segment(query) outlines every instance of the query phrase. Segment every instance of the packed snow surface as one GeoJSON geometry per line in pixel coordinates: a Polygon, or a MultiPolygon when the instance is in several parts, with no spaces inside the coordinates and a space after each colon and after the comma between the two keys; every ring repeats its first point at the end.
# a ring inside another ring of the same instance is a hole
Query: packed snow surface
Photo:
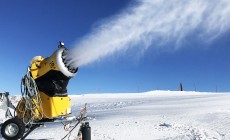
{"type": "MultiPolygon", "coordinates": [[[[88,105],[88,116],[95,119],[89,120],[92,133],[92,140],[230,140],[230,93],[205,93],[195,92],[163,91],[152,91],[150,92],[141,93],[97,94],[75,95],[71,95],[72,111],[72,115],[78,115],[81,109],[86,102],[88,105]]],[[[39,140],[50,139],[59,140],[64,137],[67,133],[63,128],[63,124],[46,124],[46,127],[39,128],[32,132],[27,138],[27,140],[39,140]]],[[[78,128],[71,133],[70,140],[74,140],[77,135],[78,128]]],[[[11,97],[11,100],[15,103],[21,98],[11,97]]],[[[1,113],[1,118],[4,118],[4,113],[1,113]]]]}

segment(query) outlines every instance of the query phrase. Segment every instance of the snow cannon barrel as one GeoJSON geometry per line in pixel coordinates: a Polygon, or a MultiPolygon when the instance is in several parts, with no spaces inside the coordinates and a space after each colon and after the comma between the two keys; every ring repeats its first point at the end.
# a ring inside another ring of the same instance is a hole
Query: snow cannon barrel
{"type": "Polygon", "coordinates": [[[37,56],[32,59],[31,64],[30,70],[31,74],[37,85],[39,91],[41,91],[45,93],[49,96],[66,96],[67,94],[67,87],[66,89],[69,80],[77,74],[78,68],[70,65],[66,62],[65,58],[68,54],[68,49],[66,49],[63,45],[59,46],[59,47],[50,57],[46,58],[45,58],[41,56],[37,56]]]}

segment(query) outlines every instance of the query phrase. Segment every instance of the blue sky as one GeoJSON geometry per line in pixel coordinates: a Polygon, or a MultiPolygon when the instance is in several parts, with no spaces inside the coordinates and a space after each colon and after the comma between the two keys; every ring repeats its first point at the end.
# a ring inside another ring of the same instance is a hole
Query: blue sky
{"type": "MultiPolygon", "coordinates": [[[[197,39],[197,33],[192,31],[183,41],[179,46],[172,49],[167,49],[173,46],[177,46],[174,40],[162,45],[156,45],[158,42],[152,44],[140,56],[139,49],[131,48],[124,52],[118,53],[105,57],[105,59],[80,67],[77,76],[71,79],[68,88],[70,94],[78,93],[79,94],[89,93],[124,92],[139,92],[153,90],[178,90],[181,82],[185,90],[210,91],[214,92],[217,90],[221,92],[226,92],[230,91],[230,39],[229,41],[230,33],[226,28],[225,31],[211,41],[206,41],[205,38],[197,39]],[[158,49],[153,46],[160,47],[164,49],[158,49]]],[[[58,41],[61,40],[65,42],[66,47],[73,48],[78,40],[91,33],[94,28],[103,23],[104,20],[113,20],[113,16],[121,12],[125,12],[126,8],[135,5],[133,0],[101,0],[97,1],[81,0],[77,1],[73,0],[66,1],[62,0],[54,0],[44,1],[46,0],[34,1],[25,0],[23,1],[0,1],[0,41],[1,49],[0,62],[1,66],[0,73],[0,91],[8,91],[12,94],[20,94],[20,82],[25,73],[30,61],[34,56],[39,55],[46,57],[52,54],[57,48],[58,41]]]]}

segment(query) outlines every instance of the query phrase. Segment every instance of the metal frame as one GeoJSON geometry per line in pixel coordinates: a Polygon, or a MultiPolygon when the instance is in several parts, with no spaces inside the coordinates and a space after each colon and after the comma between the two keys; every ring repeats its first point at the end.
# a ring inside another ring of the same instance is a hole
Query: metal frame
{"type": "MultiPolygon", "coordinates": [[[[80,133],[82,126],[84,126],[87,120],[91,120],[91,118],[86,116],[87,110],[87,104],[85,104],[85,105],[81,111],[79,116],[61,116],[56,118],[48,119],[44,119],[37,121],[31,122],[29,125],[31,126],[27,128],[27,131],[26,131],[21,139],[22,140],[24,140],[31,132],[40,127],[43,126],[48,123],[60,123],[67,122],[65,123],[72,122],[77,122],[69,132],[62,139],[62,140],[64,139],[71,134],[72,131],[80,124],[81,124],[81,126],[79,130],[80,133]]],[[[9,92],[2,92],[4,93],[0,93],[2,96],[6,97],[7,103],[7,110],[5,116],[6,118],[12,118],[16,116],[13,116],[9,109],[9,108],[16,109],[9,99],[9,92]]],[[[0,126],[2,125],[1,123],[0,126]]],[[[86,139],[89,140],[91,139],[86,139]]]]}

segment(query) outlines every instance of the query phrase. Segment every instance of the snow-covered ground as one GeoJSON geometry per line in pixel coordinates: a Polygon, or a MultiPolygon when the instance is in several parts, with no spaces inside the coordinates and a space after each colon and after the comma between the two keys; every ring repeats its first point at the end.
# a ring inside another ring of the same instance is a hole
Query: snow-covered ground
{"type": "MultiPolygon", "coordinates": [[[[71,95],[72,109],[73,114],[77,115],[80,111],[81,107],[86,103],[88,103],[88,116],[95,118],[90,123],[92,134],[92,140],[230,140],[230,93],[209,93],[189,92],[167,91],[152,91],[150,92],[141,93],[111,94],[98,94],[76,95],[71,95]]],[[[41,127],[30,134],[27,138],[29,140],[54,139],[59,140],[68,133],[63,128],[63,124],[47,124],[46,127],[41,127]]],[[[77,134],[78,128],[71,135],[70,140],[73,140],[77,134]]],[[[14,97],[13,101],[15,102],[19,98],[14,97]]],[[[3,113],[1,113],[0,117],[4,117],[3,113]]]]}

